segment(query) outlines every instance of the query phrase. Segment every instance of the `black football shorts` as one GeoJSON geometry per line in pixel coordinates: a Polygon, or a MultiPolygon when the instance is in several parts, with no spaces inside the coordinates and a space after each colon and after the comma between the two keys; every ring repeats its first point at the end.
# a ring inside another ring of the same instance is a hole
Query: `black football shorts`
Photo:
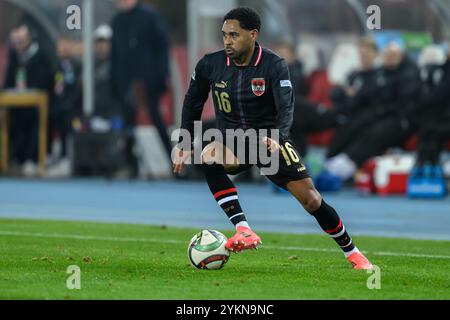
{"type": "Polygon", "coordinates": [[[259,148],[263,148],[263,152],[269,153],[266,146],[260,139],[256,142],[245,139],[243,148],[245,148],[245,152],[244,157],[238,154],[238,146],[241,142],[235,141],[233,153],[239,160],[239,166],[231,171],[227,171],[227,174],[234,175],[244,172],[254,165],[258,166],[268,179],[281,188],[286,189],[287,182],[305,179],[310,177],[305,165],[294,145],[291,139],[286,139],[280,140],[280,147],[278,161],[278,166],[277,170],[273,170],[274,166],[266,175],[266,169],[272,165],[267,163],[267,157],[262,162],[259,156],[255,157],[251,157],[251,150],[255,154],[259,155],[259,148]]]}

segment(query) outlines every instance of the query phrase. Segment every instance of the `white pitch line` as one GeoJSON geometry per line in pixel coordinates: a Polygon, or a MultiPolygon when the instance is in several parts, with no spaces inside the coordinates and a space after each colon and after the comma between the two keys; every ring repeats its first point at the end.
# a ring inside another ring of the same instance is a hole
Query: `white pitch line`
{"type": "MultiPolygon", "coordinates": [[[[159,243],[184,244],[189,243],[183,241],[168,239],[140,238],[124,237],[114,237],[94,236],[71,234],[47,233],[33,233],[9,231],[0,231],[0,236],[15,236],[30,237],[53,238],[65,239],[88,240],[113,241],[120,242],[130,242],[159,243]]],[[[444,259],[450,259],[450,256],[440,255],[419,254],[409,253],[387,252],[374,252],[362,251],[365,253],[369,253],[373,255],[384,256],[410,257],[417,258],[444,259]]],[[[284,250],[288,251],[292,250],[318,252],[331,252],[335,253],[339,250],[320,248],[316,248],[293,246],[268,246],[264,245],[263,248],[268,249],[284,250]]]]}
{"type": "Polygon", "coordinates": [[[85,235],[70,234],[48,233],[32,233],[24,232],[4,231],[0,231],[0,235],[21,236],[37,237],[48,238],[75,239],[80,240],[95,240],[106,241],[139,242],[151,242],[170,243],[179,244],[184,242],[176,240],[164,239],[140,238],[120,237],[121,238],[115,237],[89,236],[85,235]]]}

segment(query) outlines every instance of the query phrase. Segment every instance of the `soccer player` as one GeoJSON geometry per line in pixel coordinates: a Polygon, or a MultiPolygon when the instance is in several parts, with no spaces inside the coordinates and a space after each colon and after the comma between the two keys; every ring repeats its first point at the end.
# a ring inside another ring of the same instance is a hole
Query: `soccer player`
{"type": "MultiPolygon", "coordinates": [[[[258,141],[272,154],[276,154],[279,159],[279,168],[276,174],[266,176],[275,184],[289,191],[318,222],[321,228],[334,239],[355,269],[371,269],[372,265],[353,243],[341,219],[334,209],[324,201],[315,187],[289,137],[293,119],[294,95],[287,66],[284,60],[269,50],[262,47],[256,40],[260,31],[261,23],[259,15],[252,9],[247,7],[240,7],[230,11],[224,16],[222,29],[224,49],[204,56],[198,63],[193,74],[183,105],[181,129],[188,130],[192,137],[194,130],[194,121],[200,120],[204,104],[207,99],[209,91],[212,90],[218,129],[224,132],[228,129],[279,129],[279,139],[258,135],[258,141]]],[[[227,241],[226,248],[234,252],[255,248],[261,243],[261,239],[250,227],[240,205],[237,190],[227,174],[237,174],[252,166],[242,160],[227,146],[216,140],[207,144],[202,151],[202,164],[207,182],[213,196],[236,228],[236,234],[227,241]]],[[[179,143],[173,157],[173,169],[176,174],[181,172],[187,159],[191,157],[192,152],[181,147],[179,143]]],[[[256,163],[261,170],[264,166],[260,162],[256,163]]]]}

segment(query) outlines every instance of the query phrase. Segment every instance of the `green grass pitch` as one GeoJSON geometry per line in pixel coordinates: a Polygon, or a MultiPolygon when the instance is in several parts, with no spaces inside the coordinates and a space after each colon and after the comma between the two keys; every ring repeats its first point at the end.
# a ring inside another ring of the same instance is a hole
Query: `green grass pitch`
{"type": "MultiPolygon", "coordinates": [[[[223,270],[198,270],[189,265],[186,252],[188,242],[199,229],[188,229],[144,226],[140,225],[0,219],[0,299],[450,299],[450,242],[400,239],[376,237],[354,237],[355,242],[380,269],[381,288],[369,290],[366,284],[371,275],[365,271],[353,270],[331,239],[325,235],[304,235],[260,233],[264,244],[260,250],[233,254],[223,270]],[[66,280],[71,275],[66,272],[69,265],[78,265],[81,271],[81,289],[69,290],[66,286],[66,280]]],[[[223,233],[229,237],[233,231],[228,230],[223,233]]]]}

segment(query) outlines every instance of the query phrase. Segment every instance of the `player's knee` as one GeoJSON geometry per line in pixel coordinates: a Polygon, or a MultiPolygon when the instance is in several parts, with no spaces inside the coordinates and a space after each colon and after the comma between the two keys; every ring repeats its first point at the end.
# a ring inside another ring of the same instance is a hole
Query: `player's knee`
{"type": "Polygon", "coordinates": [[[320,207],[322,202],[322,198],[320,194],[315,187],[311,178],[298,181],[294,181],[290,182],[286,185],[287,189],[291,192],[304,208],[309,213],[316,211],[320,207]]]}
{"type": "Polygon", "coordinates": [[[310,213],[315,212],[321,206],[322,198],[320,194],[315,188],[310,188],[307,192],[306,191],[303,199],[302,204],[306,211],[310,213]]]}
{"type": "Polygon", "coordinates": [[[202,164],[210,164],[217,163],[217,155],[215,148],[212,147],[208,145],[202,150],[201,155],[201,160],[202,164]]]}

